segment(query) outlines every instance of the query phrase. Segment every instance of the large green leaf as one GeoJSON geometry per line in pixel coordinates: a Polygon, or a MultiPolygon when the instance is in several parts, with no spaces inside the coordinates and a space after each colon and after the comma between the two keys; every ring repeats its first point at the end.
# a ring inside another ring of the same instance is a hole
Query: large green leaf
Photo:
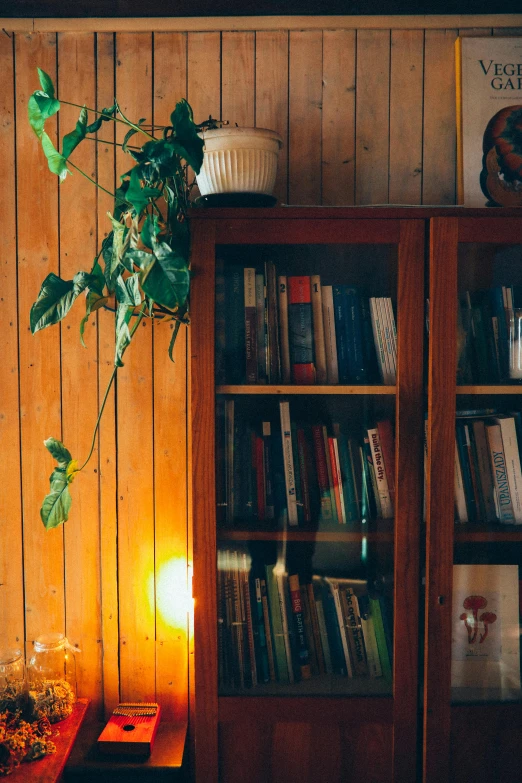
{"type": "Polygon", "coordinates": [[[109,298],[95,290],[90,290],[87,295],[86,300],[86,314],[81,320],[79,329],[80,331],[80,340],[83,347],[86,347],[84,339],[85,326],[90,316],[93,312],[107,304],[109,298]]]}
{"type": "Polygon", "coordinates": [[[59,467],[64,467],[65,469],[72,459],[72,457],[69,451],[61,441],[51,437],[44,441],[44,444],[52,456],[57,462],[59,467]]]}
{"type": "Polygon", "coordinates": [[[158,218],[156,214],[152,216],[148,214],[143,224],[140,237],[145,247],[152,249],[153,245],[153,242],[158,235],[160,230],[158,222],[158,218]]]}
{"type": "Polygon", "coordinates": [[[38,68],[38,74],[42,90],[36,91],[30,96],[28,103],[28,114],[30,124],[37,136],[41,138],[44,128],[45,120],[57,113],[60,108],[60,103],[55,97],[55,92],[53,83],[50,77],[42,70],[38,68]]]}
{"type": "Polygon", "coordinates": [[[54,98],[55,94],[55,90],[54,85],[50,76],[44,71],[38,67],[37,70],[41,87],[43,92],[49,96],[54,98]]]}
{"type": "Polygon", "coordinates": [[[52,529],[67,521],[72,501],[68,486],[69,482],[65,467],[63,468],[59,467],[54,470],[50,477],[50,493],[45,497],[40,510],[41,519],[46,529],[52,529]]]}
{"type": "Polygon", "coordinates": [[[132,205],[135,210],[137,215],[139,216],[145,207],[150,203],[150,199],[156,199],[161,195],[160,191],[154,188],[150,188],[146,186],[142,186],[136,167],[131,170],[129,186],[125,195],[126,200],[132,205]]]}
{"type": "Polygon", "coordinates": [[[192,109],[186,100],[183,99],[177,103],[171,117],[171,121],[176,139],[183,149],[181,155],[198,174],[203,161],[203,150],[204,142],[197,134],[197,129],[194,123],[192,109]]]}
{"type": "Polygon", "coordinates": [[[116,279],[115,288],[116,297],[119,304],[123,304],[134,307],[138,306],[142,303],[142,298],[139,286],[139,273],[136,273],[125,279],[120,276],[116,279]]]}
{"type": "Polygon", "coordinates": [[[43,282],[37,299],[30,310],[30,326],[33,334],[45,327],[56,323],[63,319],[80,293],[85,289],[91,280],[91,276],[85,272],[79,272],[74,276],[73,280],[65,281],[53,273],[49,274],[43,282]]]}
{"type": "Polygon", "coordinates": [[[88,133],[93,133],[98,131],[103,123],[111,120],[113,115],[116,110],[117,106],[115,103],[112,107],[108,108],[103,108],[98,118],[91,124],[87,126],[86,131],[88,133]]]}
{"type": "Polygon", "coordinates": [[[141,284],[144,292],[156,302],[171,310],[175,310],[185,304],[189,292],[190,276],[186,260],[164,242],[154,242],[154,253],[155,261],[142,273],[141,284]]]}
{"type": "MultiPolygon", "coordinates": [[[[126,253],[124,259],[127,259],[128,264],[139,267],[140,270],[145,270],[154,261],[154,257],[152,253],[148,253],[142,250],[134,249],[129,249],[126,253]]],[[[126,268],[128,268],[126,263],[126,268]]]]}
{"type": "Polygon", "coordinates": [[[43,131],[41,138],[42,147],[47,159],[49,168],[51,172],[58,175],[61,181],[70,173],[68,168],[66,159],[57,151],[47,133],[43,131]]]}
{"type": "Polygon", "coordinates": [[[116,324],[115,366],[119,367],[123,366],[122,357],[131,340],[130,331],[128,326],[133,313],[133,307],[130,307],[124,304],[119,304],[117,309],[116,324]]]}
{"type": "Polygon", "coordinates": [[[111,213],[107,213],[112,223],[113,228],[112,232],[112,240],[111,245],[107,244],[103,252],[103,256],[105,261],[105,279],[110,292],[114,291],[115,281],[119,273],[119,266],[120,266],[125,234],[125,226],[113,217],[111,213]]]}
{"type": "Polygon", "coordinates": [[[72,152],[85,137],[87,132],[87,122],[88,114],[85,105],[81,110],[78,120],[76,124],[75,130],[64,136],[62,144],[62,154],[65,159],[68,159],[72,152]]]}

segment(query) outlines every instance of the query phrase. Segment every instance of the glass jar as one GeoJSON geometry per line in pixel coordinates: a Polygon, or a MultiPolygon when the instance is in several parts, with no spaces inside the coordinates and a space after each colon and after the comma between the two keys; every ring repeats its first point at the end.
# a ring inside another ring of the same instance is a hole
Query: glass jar
{"type": "Polygon", "coordinates": [[[23,655],[21,649],[0,649],[0,713],[7,712],[15,713],[24,711],[27,704],[27,686],[25,676],[25,667],[23,655]]]}
{"type": "Polygon", "coordinates": [[[65,636],[59,633],[52,633],[39,636],[33,643],[34,647],[33,653],[27,667],[27,677],[29,688],[29,695],[34,719],[39,719],[45,715],[52,724],[62,720],[71,714],[76,698],[76,668],[75,653],[80,651],[72,647],[65,636]]]}

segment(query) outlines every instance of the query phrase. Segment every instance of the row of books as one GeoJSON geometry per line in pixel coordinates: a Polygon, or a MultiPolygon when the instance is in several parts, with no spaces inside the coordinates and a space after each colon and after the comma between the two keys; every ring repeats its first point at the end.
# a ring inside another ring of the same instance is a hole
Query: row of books
{"type": "Polygon", "coordinates": [[[522,524],[522,478],[520,448],[522,444],[522,415],[519,411],[511,414],[499,414],[492,410],[457,412],[455,444],[455,513],[457,522],[498,522],[506,524],[522,524]]]}
{"type": "Polygon", "coordinates": [[[348,677],[384,677],[391,681],[392,640],[390,614],[383,598],[368,595],[365,581],[314,576],[307,582],[296,573],[287,574],[283,563],[270,564],[252,568],[249,556],[245,551],[225,549],[218,552],[218,630],[219,682],[221,688],[246,688],[272,682],[291,683],[324,674],[336,674],[348,677]]]}
{"type": "Polygon", "coordinates": [[[273,262],[266,262],[263,270],[234,264],[219,264],[216,276],[216,377],[218,383],[246,384],[364,384],[378,382],[394,385],[396,376],[396,325],[390,297],[365,297],[354,287],[346,285],[322,285],[320,275],[298,276],[278,275],[273,262]]]}
{"type": "Polygon", "coordinates": [[[306,423],[296,422],[291,418],[290,403],[286,400],[279,400],[279,421],[251,421],[238,407],[237,401],[233,398],[217,401],[217,494],[218,524],[229,527],[253,524],[271,529],[299,526],[353,525],[363,519],[392,518],[394,514],[395,480],[395,452],[393,428],[390,420],[382,419],[363,431],[360,438],[344,435],[338,422],[328,426],[322,422],[306,423]]]}
{"type": "Polygon", "coordinates": [[[505,382],[511,379],[518,380],[522,379],[522,362],[514,368],[510,350],[510,333],[512,336],[514,310],[522,307],[522,287],[511,285],[503,286],[499,285],[488,289],[473,291],[467,291],[461,296],[458,315],[459,347],[457,382],[463,384],[484,384],[505,382]]]}

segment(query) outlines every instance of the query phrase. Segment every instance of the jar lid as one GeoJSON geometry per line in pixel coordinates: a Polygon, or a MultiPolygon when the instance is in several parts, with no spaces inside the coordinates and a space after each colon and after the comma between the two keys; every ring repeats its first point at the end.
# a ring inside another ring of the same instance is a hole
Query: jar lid
{"type": "Polygon", "coordinates": [[[39,652],[63,648],[63,647],[68,646],[68,640],[62,633],[50,633],[38,636],[36,640],[34,640],[34,649],[39,652]]]}
{"type": "Polygon", "coordinates": [[[0,666],[6,666],[15,662],[22,658],[22,650],[15,648],[2,648],[0,651],[0,666]]]}

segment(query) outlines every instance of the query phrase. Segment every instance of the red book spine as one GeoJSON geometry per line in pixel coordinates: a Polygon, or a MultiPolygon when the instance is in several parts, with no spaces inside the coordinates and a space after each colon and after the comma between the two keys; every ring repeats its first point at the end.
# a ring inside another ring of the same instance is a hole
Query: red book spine
{"type": "Polygon", "coordinates": [[[316,384],[316,374],[314,361],[312,315],[311,284],[309,276],[291,276],[287,278],[288,298],[288,311],[289,343],[292,378],[293,382],[301,385],[316,384]]]}
{"type": "Polygon", "coordinates": [[[328,443],[332,474],[332,481],[336,506],[338,522],[342,524],[343,518],[341,504],[339,485],[340,485],[340,478],[337,469],[337,464],[335,454],[334,441],[334,437],[328,437],[328,443]]]}
{"type": "Polygon", "coordinates": [[[321,515],[323,520],[332,519],[332,511],[330,493],[330,488],[322,426],[320,425],[312,425],[312,432],[315,460],[321,507],[321,515]]]}
{"type": "Polygon", "coordinates": [[[393,506],[395,501],[395,445],[392,425],[390,420],[377,421],[377,427],[385,469],[391,501],[393,506]]]}

